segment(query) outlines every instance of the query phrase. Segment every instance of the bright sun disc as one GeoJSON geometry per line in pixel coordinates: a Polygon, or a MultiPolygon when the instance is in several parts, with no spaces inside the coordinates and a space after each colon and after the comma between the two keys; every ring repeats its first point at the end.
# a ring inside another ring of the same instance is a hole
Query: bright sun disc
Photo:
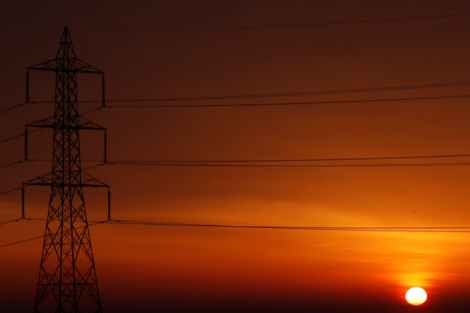
{"type": "Polygon", "coordinates": [[[414,287],[410,289],[409,289],[406,294],[406,298],[407,302],[413,305],[417,306],[422,304],[426,301],[427,297],[425,290],[419,287],[414,287]]]}

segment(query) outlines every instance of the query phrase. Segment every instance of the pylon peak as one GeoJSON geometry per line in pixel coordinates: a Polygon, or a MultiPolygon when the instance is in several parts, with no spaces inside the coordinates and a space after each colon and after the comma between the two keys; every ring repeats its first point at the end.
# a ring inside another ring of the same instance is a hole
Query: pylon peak
{"type": "Polygon", "coordinates": [[[70,34],[67,27],[64,27],[64,31],[63,31],[57,56],[59,59],[59,57],[64,58],[68,58],[70,57],[75,58],[75,54],[71,39],[70,34]]]}

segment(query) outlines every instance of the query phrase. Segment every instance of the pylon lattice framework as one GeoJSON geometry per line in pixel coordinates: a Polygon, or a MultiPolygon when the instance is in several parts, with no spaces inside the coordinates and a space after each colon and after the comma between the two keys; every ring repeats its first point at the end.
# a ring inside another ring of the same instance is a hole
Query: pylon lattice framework
{"type": "MultiPolygon", "coordinates": [[[[29,102],[29,70],[52,71],[56,73],[55,101],[54,116],[26,125],[26,140],[25,159],[27,159],[27,139],[28,127],[52,128],[54,133],[53,138],[53,160],[52,171],[23,184],[23,191],[25,186],[36,185],[51,186],[51,190],[35,305],[35,312],[102,312],[97,279],[83,192],[83,187],[107,187],[109,196],[109,186],[81,170],[79,129],[101,130],[105,132],[105,144],[106,142],[106,129],[79,115],[77,96],[77,73],[103,74],[103,107],[104,105],[104,73],[90,65],[76,58],[68,30],[65,28],[61,38],[59,49],[55,59],[28,68],[26,102],[29,102]]],[[[105,145],[105,163],[106,161],[106,143],[105,145]]]]}

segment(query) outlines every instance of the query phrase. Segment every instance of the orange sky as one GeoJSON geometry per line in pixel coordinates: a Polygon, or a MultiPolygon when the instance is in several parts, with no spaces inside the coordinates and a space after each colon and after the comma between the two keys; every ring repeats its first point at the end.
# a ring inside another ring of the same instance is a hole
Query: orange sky
{"type": "MultiPolygon", "coordinates": [[[[73,30],[180,28],[309,23],[463,13],[470,12],[467,1],[328,1],[196,1],[160,1],[83,2],[57,5],[54,1],[1,4],[0,17],[1,59],[69,27],[77,56],[106,73],[107,99],[208,96],[311,91],[468,81],[469,69],[468,17],[401,22],[294,28],[194,32],[78,33],[73,30]]],[[[99,225],[90,227],[103,307],[106,312],[190,311],[229,312],[467,312],[470,271],[468,266],[470,234],[374,233],[198,228],[115,225],[99,225]],[[420,308],[405,304],[405,292],[416,285],[428,291],[428,302],[420,308]]],[[[354,168],[208,168],[108,166],[91,169],[89,173],[112,186],[113,218],[165,222],[295,226],[468,226],[470,167],[354,168]]],[[[275,107],[160,109],[105,109],[86,116],[108,129],[108,159],[167,160],[327,158],[447,154],[469,154],[468,99],[275,107]]],[[[42,244],[39,240],[0,249],[0,312],[24,312],[33,309],[42,244]]],[[[59,37],[0,63],[0,109],[24,101],[26,67],[54,58],[59,44],[59,37]]],[[[203,103],[230,103],[323,101],[469,94],[468,86],[417,90],[322,96],[207,101],[203,103]]],[[[0,140],[21,133],[25,124],[53,115],[52,105],[38,103],[0,115],[0,140]]],[[[0,170],[0,191],[21,187],[21,183],[51,170],[49,163],[29,162],[0,170]]],[[[24,221],[0,226],[0,245],[37,236],[44,233],[44,221],[24,221]]],[[[31,74],[31,100],[52,100],[54,95],[54,74],[36,72],[31,74]]],[[[46,217],[49,188],[33,187],[27,190],[27,217],[46,217]]],[[[106,190],[85,190],[89,220],[106,219],[106,190]]],[[[51,158],[52,134],[48,130],[30,135],[30,158],[51,158]]],[[[20,217],[21,196],[18,192],[0,196],[0,222],[20,217]]],[[[102,134],[82,132],[82,159],[102,158],[102,134]]],[[[82,75],[78,77],[79,99],[95,99],[100,97],[100,77],[82,75]]],[[[22,159],[23,141],[18,139],[0,145],[0,166],[22,159]]],[[[93,108],[96,104],[83,104],[82,111],[93,108]]],[[[466,158],[446,161],[467,162],[466,158]]]]}

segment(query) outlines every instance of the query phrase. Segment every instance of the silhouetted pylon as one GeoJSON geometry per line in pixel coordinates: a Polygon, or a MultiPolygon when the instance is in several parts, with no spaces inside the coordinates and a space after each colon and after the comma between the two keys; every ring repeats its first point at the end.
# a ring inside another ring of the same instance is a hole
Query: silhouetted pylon
{"type": "MultiPolygon", "coordinates": [[[[55,102],[54,116],[26,125],[26,136],[28,127],[53,128],[53,163],[51,172],[24,183],[23,186],[38,185],[51,186],[51,190],[35,305],[35,312],[102,312],[97,279],[83,192],[83,187],[108,187],[109,192],[109,186],[82,171],[80,155],[80,130],[85,129],[106,131],[104,128],[79,115],[77,96],[77,73],[94,73],[103,75],[103,107],[104,105],[104,73],[84,62],[76,58],[68,30],[65,28],[61,38],[59,50],[55,59],[28,68],[28,70],[52,71],[56,73],[55,102]]],[[[29,94],[27,90],[27,103],[29,100],[29,94]]],[[[27,148],[24,156],[27,160],[27,148]]]]}

